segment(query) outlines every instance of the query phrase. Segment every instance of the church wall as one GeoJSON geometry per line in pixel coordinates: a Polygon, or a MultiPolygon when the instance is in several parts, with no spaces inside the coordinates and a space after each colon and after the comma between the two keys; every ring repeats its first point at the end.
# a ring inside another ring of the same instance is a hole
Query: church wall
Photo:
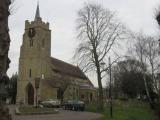
{"type": "Polygon", "coordinates": [[[86,103],[91,103],[96,101],[97,99],[97,93],[96,89],[92,88],[94,89],[90,88],[86,89],[88,88],[82,89],[84,88],[80,86],[84,84],[88,84],[91,82],[87,79],[83,79],[75,77],[71,77],[69,78],[73,80],[73,84],[70,88],[70,93],[73,95],[71,95],[73,100],[73,98],[78,99],[84,101],[86,103]],[[84,95],[84,99],[80,98],[83,96],[81,95],[84,95]],[[92,94],[92,98],[91,99],[90,94],[92,94]]]}
{"type": "Polygon", "coordinates": [[[65,92],[64,95],[64,100],[73,100],[77,99],[78,101],[79,97],[79,86],[75,85],[72,85],[68,86],[68,87],[65,92]]]}
{"type": "Polygon", "coordinates": [[[80,99],[83,101],[85,101],[85,103],[92,103],[96,102],[98,97],[97,96],[97,91],[94,89],[80,89],[80,99]]]}
{"type": "Polygon", "coordinates": [[[35,85],[34,81],[22,80],[24,81],[20,80],[17,85],[17,91],[18,89],[17,93],[18,97],[17,95],[17,104],[21,104],[20,103],[24,104],[28,104],[27,95],[27,86],[30,82],[31,83],[34,89],[34,100],[35,98],[35,90],[34,83],[35,85]]]}
{"type": "Polygon", "coordinates": [[[40,98],[38,98],[42,101],[49,99],[57,99],[57,89],[59,88],[55,88],[48,86],[50,85],[41,85],[40,94],[40,98]]]}
{"type": "Polygon", "coordinates": [[[74,85],[70,85],[72,86],[69,86],[65,92],[64,96],[64,100],[81,100],[88,104],[89,103],[93,103],[97,101],[97,93],[96,89],[84,89],[79,86],[74,85]]]}
{"type": "Polygon", "coordinates": [[[75,77],[68,76],[64,76],[66,79],[67,81],[67,79],[72,81],[68,87],[67,88],[64,94],[64,100],[74,100],[78,99],[76,100],[81,100],[85,102],[86,103],[91,103],[96,101],[97,99],[97,93],[96,89],[92,88],[94,89],[87,88],[89,89],[84,89],[81,87],[79,86],[81,85],[90,83],[89,82],[89,80],[85,79],[83,79],[75,77]],[[81,96],[84,95],[84,97],[82,100],[81,96]],[[91,99],[90,94],[92,94],[92,98],[91,99]]]}

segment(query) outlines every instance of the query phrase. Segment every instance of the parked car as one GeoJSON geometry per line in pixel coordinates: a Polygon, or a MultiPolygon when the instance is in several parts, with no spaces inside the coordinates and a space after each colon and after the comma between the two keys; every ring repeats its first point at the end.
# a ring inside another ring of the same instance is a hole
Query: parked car
{"type": "Polygon", "coordinates": [[[43,101],[39,103],[39,106],[42,107],[52,108],[54,106],[48,101],[43,101]]]}
{"type": "Polygon", "coordinates": [[[44,101],[40,102],[40,106],[45,107],[51,108],[56,107],[60,107],[61,105],[59,100],[56,100],[51,99],[44,101]]]}
{"type": "Polygon", "coordinates": [[[49,101],[52,105],[54,107],[60,107],[61,106],[61,102],[58,100],[54,100],[50,99],[49,101]]]}
{"type": "Polygon", "coordinates": [[[65,102],[64,103],[64,109],[67,110],[75,110],[75,111],[79,110],[84,111],[85,107],[85,103],[83,101],[77,100],[69,100],[65,102]]]}

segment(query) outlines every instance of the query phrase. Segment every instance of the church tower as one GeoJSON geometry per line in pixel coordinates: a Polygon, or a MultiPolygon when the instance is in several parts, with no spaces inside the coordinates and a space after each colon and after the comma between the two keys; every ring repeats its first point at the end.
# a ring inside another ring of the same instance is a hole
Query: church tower
{"type": "Polygon", "coordinates": [[[48,76],[50,76],[50,65],[47,63],[50,63],[51,51],[51,31],[49,28],[49,23],[47,23],[43,22],[41,17],[40,14],[39,5],[37,5],[37,8],[35,17],[34,21],[31,22],[27,21],[29,20],[25,21],[25,31],[23,35],[23,40],[22,45],[20,50],[19,67],[19,75],[17,87],[17,103],[22,102],[25,104],[35,104],[36,96],[37,98],[36,93],[39,94],[41,87],[41,83],[39,86],[39,90],[37,93],[35,86],[35,80],[36,78],[43,79],[48,76]]]}

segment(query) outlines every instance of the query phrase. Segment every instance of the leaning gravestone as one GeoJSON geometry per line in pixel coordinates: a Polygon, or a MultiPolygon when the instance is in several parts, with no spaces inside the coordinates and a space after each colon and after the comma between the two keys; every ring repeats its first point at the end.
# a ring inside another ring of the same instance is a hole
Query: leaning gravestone
{"type": "Polygon", "coordinates": [[[9,31],[8,24],[8,17],[10,14],[9,10],[9,6],[11,3],[11,1],[9,0],[0,0],[0,120],[11,120],[11,116],[9,115],[9,111],[7,107],[4,106],[6,96],[7,96],[6,88],[5,86],[8,80],[8,78],[6,74],[7,70],[8,70],[10,61],[8,57],[8,54],[10,43],[9,31]]]}

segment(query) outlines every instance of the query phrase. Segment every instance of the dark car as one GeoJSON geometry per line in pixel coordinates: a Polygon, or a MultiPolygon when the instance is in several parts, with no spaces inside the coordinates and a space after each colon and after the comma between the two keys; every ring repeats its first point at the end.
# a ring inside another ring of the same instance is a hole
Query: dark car
{"type": "Polygon", "coordinates": [[[75,111],[79,110],[84,111],[85,107],[85,105],[83,101],[77,100],[69,100],[65,102],[64,105],[64,109],[67,110],[75,110],[75,111]]]}

